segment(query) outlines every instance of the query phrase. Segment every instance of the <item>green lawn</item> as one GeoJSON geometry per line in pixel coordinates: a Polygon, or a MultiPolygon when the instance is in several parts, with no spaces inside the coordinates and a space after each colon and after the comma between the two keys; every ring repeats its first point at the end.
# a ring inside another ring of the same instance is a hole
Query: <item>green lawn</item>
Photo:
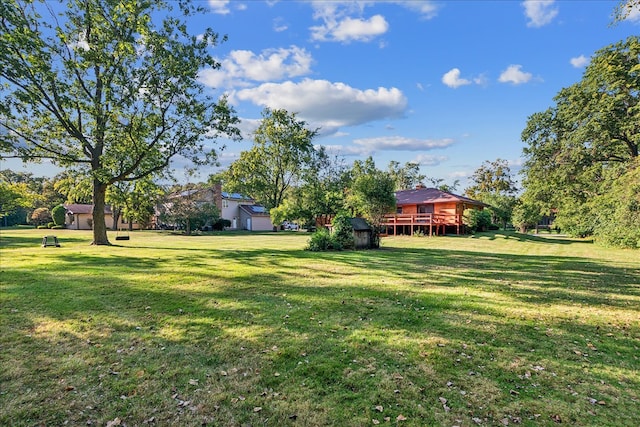
{"type": "Polygon", "coordinates": [[[472,237],[384,238],[382,250],[315,254],[303,250],[310,235],[304,233],[224,234],[188,237],[155,232],[132,232],[130,241],[114,241],[112,247],[90,247],[90,232],[55,230],[63,247],[39,247],[46,230],[4,230],[0,230],[0,425],[25,426],[91,425],[272,426],[363,426],[374,425],[439,426],[514,425],[637,426],[640,419],[640,251],[607,250],[584,241],[499,233],[472,237]]]}

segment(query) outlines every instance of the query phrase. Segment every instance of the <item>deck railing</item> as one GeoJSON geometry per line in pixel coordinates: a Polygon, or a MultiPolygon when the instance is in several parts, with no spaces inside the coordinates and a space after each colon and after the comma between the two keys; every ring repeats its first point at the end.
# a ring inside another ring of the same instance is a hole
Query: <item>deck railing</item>
{"type": "Polygon", "coordinates": [[[460,227],[463,223],[461,214],[442,214],[430,213],[400,214],[391,214],[385,216],[382,225],[386,227],[393,227],[393,233],[397,235],[398,227],[409,226],[412,236],[415,229],[421,229],[428,232],[429,235],[432,235],[434,231],[438,234],[440,229],[444,231],[444,227],[449,226],[456,226],[456,231],[460,233],[460,227]]]}

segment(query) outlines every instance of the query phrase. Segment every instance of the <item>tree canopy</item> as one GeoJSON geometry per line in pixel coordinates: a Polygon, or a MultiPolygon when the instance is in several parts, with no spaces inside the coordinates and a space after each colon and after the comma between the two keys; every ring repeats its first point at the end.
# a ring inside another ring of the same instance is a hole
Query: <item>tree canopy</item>
{"type": "Polygon", "coordinates": [[[242,152],[239,159],[234,161],[223,176],[225,188],[229,191],[234,191],[249,195],[269,209],[276,208],[281,205],[289,190],[303,183],[306,179],[315,175],[321,161],[327,157],[322,149],[316,150],[311,142],[318,132],[308,129],[306,122],[297,118],[296,114],[282,109],[272,110],[268,108],[263,111],[261,123],[254,134],[254,145],[250,150],[242,152]]]}
{"type": "Polygon", "coordinates": [[[11,156],[19,156],[27,160],[48,158],[58,165],[67,167],[73,165],[89,172],[93,190],[94,244],[108,244],[104,214],[105,196],[108,185],[122,181],[132,181],[165,171],[174,157],[180,156],[199,164],[215,158],[214,141],[219,136],[237,138],[240,132],[234,127],[238,120],[224,98],[216,100],[205,94],[203,85],[196,79],[203,68],[220,66],[208,52],[221,39],[209,28],[198,36],[189,34],[184,17],[199,10],[187,1],[177,3],[160,1],[73,0],[67,3],[2,0],[0,4],[0,129],[0,148],[11,156]]]}
{"type": "Polygon", "coordinates": [[[524,150],[525,162],[523,169],[526,201],[537,206],[540,212],[554,208],[558,209],[556,224],[569,233],[577,235],[601,235],[601,230],[605,229],[628,233],[640,232],[633,229],[624,230],[604,224],[617,222],[620,218],[612,212],[608,219],[603,219],[602,213],[611,205],[612,198],[623,204],[625,196],[615,182],[627,179],[627,174],[634,173],[640,141],[640,37],[635,36],[602,49],[595,53],[581,80],[577,83],[561,90],[555,98],[555,106],[531,116],[521,136],[526,145],[524,150]]]}

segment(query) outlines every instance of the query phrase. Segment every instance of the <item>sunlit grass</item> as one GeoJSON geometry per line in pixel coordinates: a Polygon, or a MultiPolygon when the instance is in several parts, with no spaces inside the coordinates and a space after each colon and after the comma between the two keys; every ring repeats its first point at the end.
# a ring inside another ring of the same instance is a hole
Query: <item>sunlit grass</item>
{"type": "Polygon", "coordinates": [[[0,364],[0,425],[105,425],[116,418],[129,425],[413,425],[611,425],[636,425],[640,412],[640,252],[603,249],[581,240],[499,233],[475,236],[424,238],[386,238],[380,251],[313,253],[302,250],[309,236],[304,233],[224,233],[191,237],[153,232],[131,232],[131,239],[110,247],[93,247],[89,232],[56,229],[62,248],[40,248],[42,230],[3,230],[0,234],[1,305],[0,364]]]}

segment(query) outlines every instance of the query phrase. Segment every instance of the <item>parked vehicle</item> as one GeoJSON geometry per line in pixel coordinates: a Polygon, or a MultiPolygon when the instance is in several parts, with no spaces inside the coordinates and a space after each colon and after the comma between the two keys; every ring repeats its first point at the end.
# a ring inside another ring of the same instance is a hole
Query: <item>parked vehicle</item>
{"type": "Polygon", "coordinates": [[[285,220],[282,224],[282,229],[287,230],[298,230],[299,228],[298,224],[292,222],[286,221],[285,220]]]}

